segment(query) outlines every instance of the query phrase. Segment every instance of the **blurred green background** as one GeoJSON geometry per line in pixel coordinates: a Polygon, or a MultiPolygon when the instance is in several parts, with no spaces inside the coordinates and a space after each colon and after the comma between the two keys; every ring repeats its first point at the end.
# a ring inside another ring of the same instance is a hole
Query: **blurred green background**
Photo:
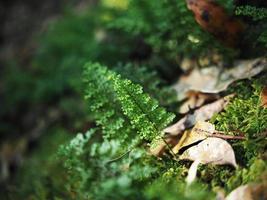
{"type": "MultiPolygon", "coordinates": [[[[1,32],[0,39],[1,44],[0,57],[0,149],[1,156],[0,177],[0,199],[36,199],[29,194],[36,193],[40,195],[38,199],[54,197],[54,193],[64,198],[64,192],[56,190],[64,181],[64,175],[60,174],[60,170],[51,155],[57,151],[59,145],[67,141],[78,132],[84,132],[95,125],[88,113],[87,104],[84,100],[83,67],[86,62],[97,61],[140,83],[159,99],[161,104],[174,112],[178,111],[174,108],[175,100],[171,97],[162,101],[164,96],[156,95],[157,91],[149,88],[156,82],[158,88],[168,87],[177,80],[182,72],[180,65],[183,58],[196,59],[208,56],[213,52],[217,53],[230,63],[241,55],[238,49],[234,50],[225,47],[196,24],[193,14],[187,9],[186,1],[174,0],[155,0],[151,1],[135,0],[82,0],[78,1],[54,0],[38,2],[32,0],[18,1],[0,1],[1,32]],[[136,70],[126,65],[133,66],[138,69],[145,65],[145,70],[135,74],[136,70]],[[61,177],[61,180],[50,180],[50,176],[61,177]],[[45,194],[44,188],[52,188],[49,194],[45,194]]],[[[234,7],[232,0],[224,1],[220,0],[228,11],[233,11],[234,7]]],[[[266,44],[263,39],[256,43],[266,44]]],[[[262,26],[265,31],[267,26],[262,26]]]]}

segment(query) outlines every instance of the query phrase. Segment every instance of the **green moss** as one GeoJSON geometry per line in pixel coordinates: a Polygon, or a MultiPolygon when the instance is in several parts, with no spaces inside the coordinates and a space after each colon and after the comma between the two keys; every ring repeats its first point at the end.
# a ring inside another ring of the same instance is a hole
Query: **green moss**
{"type": "MultiPolygon", "coordinates": [[[[266,176],[266,159],[263,154],[266,149],[266,140],[260,135],[267,127],[267,109],[263,109],[260,102],[260,91],[266,83],[263,78],[239,81],[231,86],[225,93],[235,92],[236,96],[224,111],[214,116],[211,122],[216,125],[216,129],[234,135],[239,131],[245,133],[246,141],[229,141],[234,149],[239,166],[236,170],[229,166],[200,165],[197,181],[188,187],[184,181],[192,161],[175,161],[168,155],[159,160],[147,153],[147,143],[159,136],[161,132],[174,117],[161,106],[165,106],[175,112],[173,95],[153,69],[158,69],[162,72],[168,68],[169,73],[177,78],[177,67],[183,57],[200,57],[214,51],[222,53],[224,57],[233,57],[237,54],[235,50],[226,49],[210,35],[199,27],[194,19],[193,13],[186,8],[186,1],[174,0],[157,0],[151,1],[131,0],[120,9],[99,4],[94,10],[89,10],[82,14],[67,13],[62,19],[51,26],[48,33],[44,36],[32,63],[33,73],[23,73],[19,80],[16,74],[21,74],[21,70],[13,70],[13,76],[7,76],[7,80],[10,103],[7,109],[0,112],[1,116],[13,109],[12,104],[25,101],[29,103],[46,103],[56,99],[61,110],[69,116],[71,127],[79,127],[87,121],[98,127],[85,134],[79,134],[58,149],[57,159],[53,156],[57,148],[65,140],[60,140],[54,135],[50,138],[53,142],[45,140],[41,152],[37,152],[33,159],[27,161],[15,186],[20,187],[12,199],[87,199],[168,199],[215,199],[214,191],[218,188],[222,188],[229,192],[242,184],[263,180],[266,176]],[[83,88],[81,79],[82,65],[88,61],[84,74],[87,103],[81,103],[81,96],[83,88]],[[64,95],[75,95],[73,99],[57,99],[64,95]],[[74,118],[83,118],[78,125],[74,118]],[[98,61],[111,67],[106,67],[93,61],[98,61]],[[51,156],[51,162],[44,161],[51,156]],[[88,112],[85,106],[90,107],[88,112]],[[142,41],[140,45],[137,41],[142,41]]],[[[233,10],[232,0],[220,1],[229,11],[233,10]]],[[[169,83],[172,76],[165,76],[169,83]]]]}
{"type": "Polygon", "coordinates": [[[195,183],[189,186],[184,182],[175,180],[166,183],[166,182],[163,178],[163,180],[160,179],[155,182],[147,187],[145,191],[145,196],[146,194],[147,199],[160,200],[160,199],[169,200],[183,199],[184,200],[208,200],[213,199],[215,198],[215,194],[210,191],[203,185],[199,183],[195,183]]]}
{"type": "Polygon", "coordinates": [[[225,131],[226,133],[236,135],[240,132],[245,134],[246,140],[242,141],[232,141],[232,144],[235,150],[237,159],[242,163],[246,163],[251,159],[260,154],[263,153],[265,146],[266,148],[265,140],[260,134],[267,129],[267,110],[263,108],[261,104],[260,93],[264,85],[264,80],[255,80],[253,81],[245,81],[238,84],[234,90],[236,94],[236,96],[232,102],[228,105],[224,111],[217,115],[212,118],[211,122],[215,123],[217,130],[225,131]]]}
{"type": "Polygon", "coordinates": [[[243,184],[256,181],[260,181],[266,172],[266,161],[259,158],[263,156],[266,148],[266,139],[260,134],[267,129],[267,110],[262,107],[260,96],[261,91],[266,82],[263,77],[248,81],[241,81],[228,91],[231,92],[235,91],[236,96],[224,111],[214,116],[211,122],[215,124],[217,130],[225,131],[228,134],[237,135],[237,132],[244,133],[246,138],[244,141],[233,140],[229,141],[232,145],[234,149],[237,161],[240,166],[237,170],[229,169],[223,167],[211,169],[209,168],[204,169],[203,176],[204,181],[210,180],[204,177],[209,175],[213,187],[217,186],[224,187],[228,192],[243,184]]]}
{"type": "Polygon", "coordinates": [[[228,192],[232,191],[232,190],[241,185],[248,184],[246,183],[253,182],[260,182],[266,179],[267,168],[267,164],[266,160],[255,158],[248,166],[248,168],[240,168],[237,170],[235,172],[233,176],[229,178],[229,179],[226,184],[226,188],[228,192]]]}

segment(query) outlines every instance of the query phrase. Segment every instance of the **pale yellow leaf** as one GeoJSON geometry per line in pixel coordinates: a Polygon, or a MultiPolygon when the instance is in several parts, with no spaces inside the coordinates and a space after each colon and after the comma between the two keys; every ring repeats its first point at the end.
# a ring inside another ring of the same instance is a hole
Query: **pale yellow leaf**
{"type": "Polygon", "coordinates": [[[198,121],[191,131],[189,130],[188,130],[184,132],[182,137],[177,145],[173,148],[173,152],[176,153],[182,148],[197,142],[205,139],[210,135],[214,133],[215,129],[215,126],[212,124],[208,122],[198,121]]]}
{"type": "Polygon", "coordinates": [[[201,161],[197,160],[193,162],[188,171],[188,175],[186,179],[187,184],[191,184],[196,178],[197,172],[197,168],[200,163],[200,162],[201,161]]]}
{"type": "Polygon", "coordinates": [[[185,130],[194,126],[197,121],[205,121],[210,119],[214,114],[218,113],[224,109],[226,105],[230,102],[230,99],[235,95],[231,94],[212,103],[206,105],[196,110],[195,110],[193,114],[188,114],[184,117],[174,124],[164,129],[164,132],[173,135],[177,135],[182,134],[185,130]]]}
{"type": "Polygon", "coordinates": [[[180,156],[180,159],[191,160],[193,161],[198,160],[203,164],[211,163],[217,165],[231,164],[235,167],[237,167],[234,151],[229,143],[222,139],[218,138],[209,137],[203,141],[199,143],[199,144],[189,148],[180,156]]]}

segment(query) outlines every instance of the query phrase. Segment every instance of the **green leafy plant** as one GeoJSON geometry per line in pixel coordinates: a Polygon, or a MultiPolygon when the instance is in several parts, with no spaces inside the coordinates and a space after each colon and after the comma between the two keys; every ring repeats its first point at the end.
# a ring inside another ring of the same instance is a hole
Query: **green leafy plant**
{"type": "Polygon", "coordinates": [[[130,120],[132,125],[138,129],[141,135],[141,137],[150,141],[154,138],[160,135],[163,128],[167,126],[173,119],[175,115],[168,114],[163,108],[159,107],[158,102],[153,99],[148,95],[143,93],[142,87],[138,85],[134,84],[129,80],[124,80],[119,77],[121,76],[116,76],[111,78],[114,82],[114,88],[118,97],[118,98],[121,103],[124,114],[128,116],[130,120]]]}
{"type": "Polygon", "coordinates": [[[236,13],[238,15],[242,15],[251,17],[254,21],[262,20],[266,18],[267,18],[267,9],[265,8],[259,8],[251,6],[239,6],[238,8],[237,6],[236,13]]]}
{"type": "MultiPolygon", "coordinates": [[[[96,120],[97,125],[101,125],[105,137],[110,138],[123,139],[122,143],[127,141],[130,142],[136,137],[135,129],[141,132],[143,138],[150,140],[164,128],[173,118],[171,115],[167,114],[165,110],[159,107],[158,102],[151,98],[147,94],[143,94],[141,86],[135,85],[128,80],[123,80],[113,72],[102,66],[100,64],[88,63],[85,67],[85,73],[84,73],[86,88],[87,88],[85,97],[90,103],[91,116],[96,120]],[[125,115],[129,117],[128,119],[125,115]]],[[[149,86],[153,91],[155,85],[149,86]]]]}
{"type": "MultiPolygon", "coordinates": [[[[149,154],[148,148],[156,141],[162,140],[162,131],[174,118],[174,114],[178,108],[176,104],[176,93],[170,89],[170,84],[180,76],[179,65],[182,58],[197,58],[219,52],[224,58],[238,55],[226,49],[209,34],[201,29],[196,23],[192,12],[187,9],[186,1],[174,0],[155,0],[151,1],[133,0],[123,0],[117,1],[103,0],[95,7],[78,14],[68,12],[59,20],[51,25],[46,34],[40,37],[40,45],[30,65],[32,72],[17,70],[18,66],[6,70],[5,91],[8,95],[3,104],[9,106],[0,111],[0,115],[4,116],[25,105],[39,105],[56,104],[62,113],[63,123],[56,126],[62,126],[64,139],[60,140],[56,137],[61,133],[50,127],[45,131],[50,139],[44,141],[39,152],[31,159],[26,159],[26,164],[15,182],[11,184],[17,191],[8,188],[4,193],[11,192],[10,199],[58,199],[82,200],[93,199],[99,200],[112,199],[142,199],[146,200],[163,199],[170,200],[179,198],[188,200],[203,199],[214,199],[217,189],[222,188],[228,193],[240,185],[252,182],[261,182],[266,173],[266,159],[264,153],[267,144],[261,134],[267,127],[267,112],[261,106],[259,97],[261,89],[267,82],[251,80],[239,82],[225,92],[238,94],[224,111],[214,116],[211,122],[216,125],[216,129],[235,135],[237,130],[245,134],[246,141],[229,141],[233,147],[239,168],[235,170],[229,166],[200,165],[196,181],[189,187],[185,181],[191,162],[173,159],[167,150],[164,157],[156,158],[149,154]],[[76,132],[75,126],[82,128],[81,133],[71,137],[69,132],[76,132]],[[43,165],[45,158],[49,158],[49,162],[43,165]],[[85,102],[81,99],[85,90],[85,102]],[[54,155],[57,150],[56,159],[54,155]]],[[[256,9],[248,12],[239,8],[238,15],[252,16],[260,25],[266,17],[256,9]]],[[[218,1],[231,12],[234,8],[233,1],[218,1]]],[[[265,41],[264,26],[259,26],[260,35],[261,41],[265,41]]],[[[12,122],[9,128],[1,128],[8,135],[10,130],[14,131],[12,122]]]]}

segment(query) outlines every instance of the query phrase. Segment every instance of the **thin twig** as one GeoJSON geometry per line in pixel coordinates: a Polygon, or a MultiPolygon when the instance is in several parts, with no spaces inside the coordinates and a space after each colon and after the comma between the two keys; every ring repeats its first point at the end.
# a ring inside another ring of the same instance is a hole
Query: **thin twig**
{"type": "Polygon", "coordinates": [[[164,137],[161,136],[161,138],[164,142],[172,155],[176,160],[178,159],[176,155],[172,150],[172,149],[169,145],[167,141],[166,141],[164,137]]]}
{"type": "Polygon", "coordinates": [[[215,132],[215,133],[210,135],[211,137],[215,137],[225,139],[235,139],[243,140],[247,139],[243,136],[237,136],[227,135],[219,134],[215,132]]]}
{"type": "Polygon", "coordinates": [[[133,150],[133,148],[129,150],[123,154],[113,159],[106,162],[106,164],[108,164],[116,161],[120,159],[129,153],[133,150]]]}

